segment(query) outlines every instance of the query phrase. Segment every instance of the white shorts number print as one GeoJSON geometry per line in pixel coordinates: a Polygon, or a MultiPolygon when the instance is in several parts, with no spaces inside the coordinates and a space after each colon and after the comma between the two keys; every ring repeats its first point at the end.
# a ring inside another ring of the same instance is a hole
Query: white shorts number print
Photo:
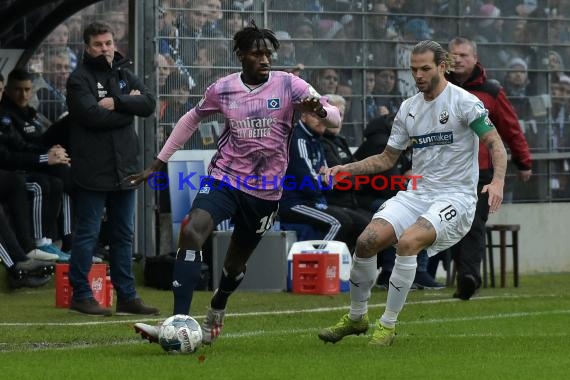
{"type": "Polygon", "coordinates": [[[393,226],[398,240],[406,229],[416,222],[419,217],[426,219],[433,225],[436,231],[436,238],[433,244],[426,249],[429,257],[452,246],[462,239],[468,233],[474,218],[477,199],[461,194],[444,194],[434,199],[428,199],[415,195],[413,191],[400,191],[397,195],[384,203],[374,215],[373,219],[382,218],[393,226]]]}

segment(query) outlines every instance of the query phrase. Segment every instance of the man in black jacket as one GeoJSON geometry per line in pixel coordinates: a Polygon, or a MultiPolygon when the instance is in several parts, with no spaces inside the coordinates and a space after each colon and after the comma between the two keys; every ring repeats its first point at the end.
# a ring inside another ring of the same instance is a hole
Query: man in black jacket
{"type": "MultiPolygon", "coordinates": [[[[57,144],[49,145],[44,144],[42,140],[43,132],[49,125],[49,121],[28,104],[33,94],[33,76],[24,69],[17,68],[9,72],[6,91],[0,103],[0,169],[24,171],[25,175],[27,190],[33,194],[32,211],[33,230],[36,246],[40,249],[38,259],[47,259],[51,257],[60,261],[68,261],[70,257],[51,242],[58,237],[56,220],[60,212],[63,196],[66,185],[65,179],[68,172],[69,158],[65,149],[57,144]],[[41,252],[47,252],[48,256],[41,252]]],[[[70,219],[65,220],[70,223],[70,219]]]]}
{"type": "Polygon", "coordinates": [[[72,176],[77,188],[75,202],[76,228],[73,241],[73,252],[70,262],[69,278],[73,288],[73,295],[70,306],[72,310],[86,314],[107,316],[113,314],[110,309],[101,307],[94,298],[87,277],[91,267],[93,252],[98,240],[101,219],[106,206],[110,235],[110,270],[112,283],[117,294],[116,314],[120,315],[137,314],[160,314],[158,309],[144,305],[136,293],[134,276],[131,269],[133,246],[135,197],[134,187],[124,178],[139,171],[138,140],[133,123],[135,116],[149,117],[155,109],[155,100],[141,80],[123,66],[128,62],[115,49],[113,29],[107,23],[95,22],[86,27],[84,31],[85,49],[83,63],[70,76],[67,83],[67,103],[71,120],[70,133],[70,148],[73,159],[72,176]]]}

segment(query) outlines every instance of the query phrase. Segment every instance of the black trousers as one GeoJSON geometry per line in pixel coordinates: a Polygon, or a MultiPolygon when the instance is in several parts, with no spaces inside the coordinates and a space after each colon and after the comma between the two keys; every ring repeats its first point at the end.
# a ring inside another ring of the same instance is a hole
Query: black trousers
{"type": "Polygon", "coordinates": [[[61,209],[63,190],[63,181],[55,176],[47,174],[35,172],[27,172],[25,175],[27,188],[31,195],[33,228],[34,238],[39,239],[45,237],[51,238],[55,240],[58,236],[57,219],[61,209]]]}
{"type": "Polygon", "coordinates": [[[467,275],[472,275],[476,278],[477,287],[480,287],[482,282],[481,275],[481,263],[486,250],[486,243],[485,228],[489,212],[488,198],[487,194],[481,194],[482,187],[491,182],[493,174],[492,170],[480,170],[478,189],[478,198],[474,220],[470,230],[462,240],[450,248],[452,257],[456,265],[458,279],[467,275]]]}
{"type": "Polygon", "coordinates": [[[334,240],[341,241],[346,243],[352,253],[355,247],[357,238],[363,231],[370,221],[371,215],[367,210],[361,209],[354,209],[331,205],[325,209],[307,205],[296,205],[289,209],[283,209],[279,211],[279,214],[281,222],[309,224],[322,233],[321,240],[334,240]]]}
{"type": "Polygon", "coordinates": [[[35,248],[35,243],[33,239],[30,206],[26,189],[26,182],[24,174],[17,172],[0,170],[0,202],[4,207],[5,214],[9,221],[12,229],[21,248],[26,253],[35,248]]]}

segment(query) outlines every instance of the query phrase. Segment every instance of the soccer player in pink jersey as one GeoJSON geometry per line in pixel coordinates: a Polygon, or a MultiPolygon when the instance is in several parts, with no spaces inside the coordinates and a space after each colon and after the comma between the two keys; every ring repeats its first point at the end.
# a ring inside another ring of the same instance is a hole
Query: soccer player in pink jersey
{"type": "MultiPolygon", "coordinates": [[[[209,344],[221,333],[228,298],[237,288],[245,276],[246,262],[267,230],[271,229],[282,193],[281,180],[285,174],[289,157],[288,151],[293,128],[292,122],[295,111],[313,113],[322,119],[328,128],[339,128],[340,116],[337,108],[329,104],[304,80],[291,74],[279,71],[271,71],[272,56],[279,47],[279,41],[270,29],[259,29],[253,22],[234,35],[234,50],[242,66],[242,71],[223,77],[208,87],[198,105],[181,117],[153,164],[142,172],[127,178],[134,184],[139,184],[161,169],[175,151],[181,148],[196,130],[200,121],[213,113],[221,113],[225,118],[225,127],[219,139],[217,150],[211,161],[208,172],[210,178],[204,181],[181,227],[173,276],[174,314],[189,314],[194,289],[200,278],[203,243],[221,221],[232,218],[235,225],[225,259],[220,282],[212,297],[211,306],[202,324],[204,344],[209,344]]],[[[137,323],[134,330],[150,341],[157,341],[158,328],[147,324],[137,323]]]]}

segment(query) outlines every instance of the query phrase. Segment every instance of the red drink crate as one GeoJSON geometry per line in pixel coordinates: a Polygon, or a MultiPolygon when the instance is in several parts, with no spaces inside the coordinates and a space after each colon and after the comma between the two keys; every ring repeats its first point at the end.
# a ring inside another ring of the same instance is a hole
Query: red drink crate
{"type": "Polygon", "coordinates": [[[293,274],[292,289],[294,293],[309,294],[319,294],[324,295],[337,294],[340,292],[339,285],[339,254],[297,254],[293,256],[293,266],[292,270],[293,274]]]}
{"type": "MultiPolygon", "coordinates": [[[[94,297],[102,307],[111,307],[113,300],[113,288],[110,279],[107,275],[107,264],[92,264],[91,270],[88,276],[88,280],[93,292],[94,297]]],[[[56,264],[56,269],[55,273],[56,277],[56,307],[68,308],[70,304],[73,290],[70,284],[68,275],[69,271],[69,264],[56,264]]]]}

